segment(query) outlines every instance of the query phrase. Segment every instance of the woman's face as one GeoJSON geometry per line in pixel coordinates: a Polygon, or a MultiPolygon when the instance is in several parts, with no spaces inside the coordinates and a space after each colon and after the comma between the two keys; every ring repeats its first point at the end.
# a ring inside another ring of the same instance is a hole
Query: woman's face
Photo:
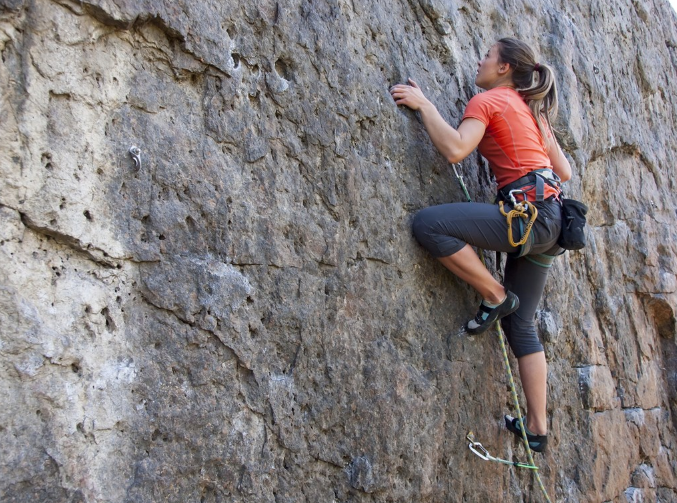
{"type": "Polygon", "coordinates": [[[494,44],[486,54],[483,60],[479,62],[475,82],[475,84],[479,87],[486,90],[493,88],[498,80],[504,76],[504,73],[499,73],[499,69],[505,68],[505,63],[499,63],[499,56],[498,45],[494,44]]]}

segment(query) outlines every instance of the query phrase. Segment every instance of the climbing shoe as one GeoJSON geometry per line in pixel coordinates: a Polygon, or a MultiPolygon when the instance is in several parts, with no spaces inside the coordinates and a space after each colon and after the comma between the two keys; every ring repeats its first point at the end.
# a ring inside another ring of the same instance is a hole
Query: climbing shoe
{"type": "MultiPolygon", "coordinates": [[[[541,453],[545,451],[547,444],[547,435],[535,435],[530,433],[528,429],[526,429],[530,450],[541,453]]],[[[505,415],[504,418],[507,429],[512,432],[522,441],[523,440],[520,422],[518,418],[515,418],[509,415],[505,415]]],[[[523,421],[526,422],[526,416],[523,421]]]]}
{"type": "Polygon", "coordinates": [[[493,307],[486,305],[484,300],[480,305],[479,309],[474,319],[469,321],[466,326],[466,331],[473,335],[482,333],[489,329],[494,322],[516,311],[519,307],[519,300],[517,296],[506,289],[506,299],[500,304],[493,307]]]}

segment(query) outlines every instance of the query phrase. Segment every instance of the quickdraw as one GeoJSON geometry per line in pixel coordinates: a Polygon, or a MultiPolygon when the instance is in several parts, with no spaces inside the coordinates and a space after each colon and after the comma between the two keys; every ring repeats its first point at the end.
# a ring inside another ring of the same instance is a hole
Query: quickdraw
{"type": "Polygon", "coordinates": [[[511,246],[516,247],[524,245],[527,241],[533,225],[537,218],[538,214],[537,208],[529,201],[516,202],[511,190],[510,194],[514,205],[512,210],[507,213],[504,209],[504,201],[499,201],[499,208],[502,215],[506,217],[508,230],[508,239],[511,246]],[[512,222],[514,217],[519,217],[525,220],[529,220],[521,238],[518,242],[515,242],[513,235],[512,222]]]}
{"type": "Polygon", "coordinates": [[[472,431],[467,434],[466,439],[470,442],[468,448],[475,454],[482,459],[488,461],[493,461],[514,466],[517,467],[538,470],[539,468],[531,464],[506,460],[492,456],[485,447],[483,447],[481,443],[475,441],[474,434],[472,431]]]}

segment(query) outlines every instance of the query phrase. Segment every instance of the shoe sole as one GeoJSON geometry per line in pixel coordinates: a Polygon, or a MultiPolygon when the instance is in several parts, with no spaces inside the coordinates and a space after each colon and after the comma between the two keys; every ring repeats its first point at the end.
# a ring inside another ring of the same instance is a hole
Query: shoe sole
{"type": "Polygon", "coordinates": [[[508,296],[514,296],[514,301],[513,306],[506,312],[500,310],[504,304],[509,300],[507,299],[500,305],[493,309],[487,320],[477,327],[473,329],[466,326],[466,332],[472,335],[480,334],[488,330],[494,322],[515,312],[520,307],[519,298],[511,292],[508,292],[508,296]]]}

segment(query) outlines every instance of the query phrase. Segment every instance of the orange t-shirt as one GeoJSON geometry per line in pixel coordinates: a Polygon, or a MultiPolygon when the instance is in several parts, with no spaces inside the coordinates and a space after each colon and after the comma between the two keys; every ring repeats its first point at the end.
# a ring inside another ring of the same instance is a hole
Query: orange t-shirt
{"type": "MultiPolygon", "coordinates": [[[[478,146],[479,153],[488,160],[490,167],[496,178],[499,189],[537,169],[548,168],[553,169],[546,151],[546,146],[537,124],[528,106],[518,92],[508,87],[498,87],[474,96],[469,102],[464,113],[463,119],[472,118],[479,120],[486,126],[485,134],[478,146]]],[[[545,198],[558,194],[557,189],[545,184],[545,198]]],[[[527,198],[533,202],[534,198],[531,190],[527,198]]]]}

